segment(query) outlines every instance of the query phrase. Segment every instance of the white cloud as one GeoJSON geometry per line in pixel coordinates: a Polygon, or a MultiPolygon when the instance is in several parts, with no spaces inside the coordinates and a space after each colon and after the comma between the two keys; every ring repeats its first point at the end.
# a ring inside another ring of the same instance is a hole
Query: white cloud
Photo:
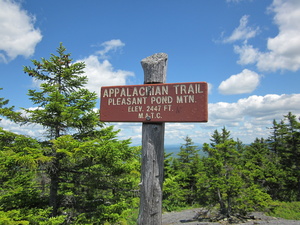
{"type": "Polygon", "coordinates": [[[107,126],[111,126],[112,125],[114,126],[114,130],[120,130],[120,131],[117,136],[118,136],[119,139],[124,140],[128,139],[130,138],[133,145],[141,145],[142,137],[142,123],[126,123],[121,122],[117,123],[106,123],[107,126]]]}
{"type": "Polygon", "coordinates": [[[279,119],[290,111],[295,113],[300,114],[300,94],[295,94],[289,95],[285,94],[281,95],[271,94],[263,96],[258,96],[254,95],[247,98],[241,99],[234,103],[219,102],[217,103],[209,104],[209,120],[212,121],[218,120],[225,125],[229,122],[246,121],[246,118],[250,118],[262,121],[266,119],[279,119]]]}
{"type": "Polygon", "coordinates": [[[192,137],[191,132],[192,131],[195,129],[195,125],[197,124],[189,123],[166,123],[165,128],[165,139],[168,140],[169,144],[183,143],[184,142],[183,140],[187,135],[191,137],[192,137]],[[173,141],[170,143],[169,139],[173,141]]]}
{"type": "Polygon", "coordinates": [[[235,53],[239,54],[240,56],[240,60],[239,58],[238,63],[244,65],[251,64],[256,62],[259,55],[259,53],[258,49],[253,48],[253,46],[245,44],[243,46],[239,46],[235,45],[234,48],[235,53]]]}
{"type": "Polygon", "coordinates": [[[7,63],[11,60],[15,59],[19,55],[23,55],[24,57],[28,57],[32,55],[35,50],[35,46],[41,41],[42,37],[40,30],[34,28],[35,18],[27,13],[25,10],[21,9],[20,5],[10,0],[0,0],[0,61],[7,63]]]}
{"type": "Polygon", "coordinates": [[[4,118],[2,118],[2,120],[0,122],[0,127],[1,127],[5,130],[18,134],[27,135],[41,140],[44,139],[45,131],[41,125],[26,125],[20,126],[17,124],[11,121],[4,118]]]}
{"type": "Polygon", "coordinates": [[[228,95],[233,94],[237,94],[250,93],[256,89],[256,88],[259,84],[260,80],[260,76],[256,73],[247,69],[244,69],[241,73],[236,75],[232,75],[231,77],[224,81],[222,81],[218,89],[220,93],[228,95]]]}
{"type": "Polygon", "coordinates": [[[107,41],[101,44],[101,46],[105,49],[97,51],[97,55],[98,54],[102,57],[106,57],[106,54],[111,51],[118,51],[116,50],[120,49],[126,45],[120,40],[118,39],[113,39],[109,41],[107,41]]]}
{"type": "MultiPolygon", "coordinates": [[[[131,138],[133,144],[136,145],[141,145],[142,141],[142,123],[109,123],[106,125],[114,125],[114,126],[116,130],[120,129],[120,134],[119,132],[118,137],[121,139],[126,139],[131,138]]],[[[183,138],[187,136],[188,133],[195,128],[195,124],[189,123],[166,123],[165,126],[165,140],[174,140],[182,142],[183,138]]],[[[173,143],[169,143],[167,144],[171,144],[173,143]]]]}
{"type": "Polygon", "coordinates": [[[247,41],[247,40],[256,36],[259,30],[259,28],[258,27],[254,28],[247,26],[248,24],[248,20],[249,16],[248,15],[244,15],[240,20],[240,22],[239,27],[236,28],[231,35],[223,40],[224,43],[233,42],[240,40],[247,41]]]}
{"type": "Polygon", "coordinates": [[[300,1],[296,0],[282,1],[284,0],[274,0],[269,10],[274,13],[274,22],[278,27],[279,31],[276,37],[268,38],[267,43],[267,51],[263,52],[256,48],[246,43],[242,46],[235,46],[235,52],[241,56],[238,63],[242,64],[246,64],[255,63],[258,69],[262,71],[268,71],[287,70],[296,71],[300,69],[300,38],[299,40],[300,32],[300,1]]]}
{"type": "Polygon", "coordinates": [[[119,40],[109,40],[100,45],[104,47],[104,49],[96,52],[96,53],[86,57],[77,61],[84,61],[86,65],[85,74],[88,78],[88,82],[86,86],[89,90],[96,93],[100,96],[100,86],[104,86],[125,85],[127,80],[129,76],[134,76],[134,73],[130,71],[120,70],[115,70],[110,62],[106,59],[102,61],[99,59],[106,55],[111,51],[113,51],[126,45],[119,40]],[[100,53],[100,57],[98,56],[100,53]]]}
{"type": "MultiPolygon", "coordinates": [[[[267,138],[270,134],[267,128],[271,128],[273,119],[279,120],[283,119],[283,115],[287,115],[288,111],[300,117],[300,94],[294,94],[292,95],[272,95],[258,96],[254,95],[247,98],[241,99],[233,103],[221,102],[209,104],[209,121],[206,123],[166,123],[165,132],[165,142],[167,145],[174,144],[179,144],[183,143],[183,138],[187,136],[191,137],[195,143],[210,142],[211,135],[215,129],[221,130],[225,126],[231,133],[233,138],[238,138],[245,143],[251,143],[257,138],[267,138]]],[[[116,127],[121,129],[122,138],[131,137],[134,144],[141,145],[142,136],[141,130],[142,124],[138,123],[118,123],[116,127]]]]}
{"type": "MultiPolygon", "coordinates": [[[[118,48],[125,45],[121,41],[117,40],[113,40],[105,42],[100,46],[104,46],[104,50],[97,51],[96,53],[88,56],[82,59],[77,60],[76,62],[84,62],[86,66],[84,70],[85,74],[83,75],[87,76],[88,80],[86,87],[89,91],[94,92],[100,97],[100,87],[105,86],[125,85],[128,77],[134,76],[134,73],[130,71],[120,70],[116,70],[113,66],[108,59],[101,60],[102,56],[107,56],[108,53],[115,50],[114,46],[118,48]],[[100,54],[101,56],[97,55],[100,54]]],[[[33,78],[32,81],[32,87],[40,87],[42,81],[37,80],[33,78]]]]}
{"type": "MultiPolygon", "coordinates": [[[[179,144],[183,143],[183,138],[187,136],[191,137],[195,143],[210,142],[211,135],[215,129],[221,130],[224,125],[231,133],[233,138],[238,138],[245,143],[252,143],[257,137],[260,138],[262,137],[267,138],[270,134],[268,128],[272,127],[272,123],[273,119],[279,120],[283,119],[283,115],[287,115],[288,112],[291,112],[298,117],[300,116],[300,94],[284,95],[269,94],[271,95],[259,96],[255,95],[241,99],[236,102],[230,103],[225,102],[211,103],[209,105],[209,121],[206,123],[166,123],[165,134],[165,144],[179,144]]],[[[121,129],[118,138],[123,139],[131,138],[134,145],[141,145],[142,135],[142,123],[107,123],[107,125],[114,125],[116,130],[121,129]]],[[[42,127],[38,125],[34,126],[23,126],[21,127],[7,120],[3,119],[0,123],[0,126],[8,130],[21,134],[25,134],[42,139],[44,134],[44,131],[42,127]]]]}
{"type": "Polygon", "coordinates": [[[115,70],[111,64],[108,60],[105,60],[101,62],[98,57],[99,56],[93,55],[88,56],[88,57],[81,60],[79,61],[84,61],[86,65],[85,72],[85,74],[88,78],[88,82],[86,86],[90,91],[95,92],[99,95],[100,95],[100,87],[103,86],[126,85],[126,79],[130,76],[134,76],[134,73],[129,71],[119,70],[115,70]]]}
{"type": "Polygon", "coordinates": [[[211,83],[207,83],[208,85],[208,94],[212,94],[213,85],[211,83]]]}
{"type": "Polygon", "coordinates": [[[225,125],[229,131],[230,130],[233,137],[241,139],[245,143],[251,143],[256,137],[260,138],[261,137],[267,138],[270,134],[267,128],[271,128],[273,119],[279,120],[283,119],[283,115],[287,115],[288,111],[300,117],[300,94],[285,95],[287,94],[280,95],[270,94],[271,95],[259,96],[254,95],[247,98],[240,99],[239,101],[232,103],[221,102],[209,104],[209,122],[202,127],[209,130],[211,134],[214,129],[220,129],[225,125]]]}

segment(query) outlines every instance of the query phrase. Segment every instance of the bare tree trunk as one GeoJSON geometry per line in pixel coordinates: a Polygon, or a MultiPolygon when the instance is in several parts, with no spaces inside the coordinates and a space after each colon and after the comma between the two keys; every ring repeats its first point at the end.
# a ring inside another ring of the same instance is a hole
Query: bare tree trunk
{"type": "Polygon", "coordinates": [[[226,204],[225,204],[223,199],[222,196],[222,195],[219,188],[217,190],[218,199],[219,199],[218,201],[220,205],[220,213],[224,215],[228,214],[227,213],[226,204]]]}
{"type": "Polygon", "coordinates": [[[57,158],[55,158],[54,161],[53,165],[51,165],[50,172],[50,189],[49,204],[51,208],[52,206],[52,211],[51,216],[55,217],[58,213],[58,194],[59,178],[58,167],[58,163],[59,163],[57,158]]]}

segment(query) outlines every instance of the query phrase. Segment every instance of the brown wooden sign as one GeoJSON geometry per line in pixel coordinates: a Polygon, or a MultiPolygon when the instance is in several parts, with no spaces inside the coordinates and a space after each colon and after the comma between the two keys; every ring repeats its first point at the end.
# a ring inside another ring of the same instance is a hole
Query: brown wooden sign
{"type": "Polygon", "coordinates": [[[208,118],[208,107],[207,82],[193,82],[191,83],[171,83],[151,84],[137,85],[113,86],[101,87],[100,120],[104,122],[185,122],[207,122],[208,118]]]}

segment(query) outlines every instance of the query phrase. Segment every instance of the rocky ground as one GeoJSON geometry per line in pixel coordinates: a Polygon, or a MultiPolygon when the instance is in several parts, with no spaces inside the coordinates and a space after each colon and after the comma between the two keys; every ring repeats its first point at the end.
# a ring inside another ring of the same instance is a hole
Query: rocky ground
{"type": "MultiPolygon", "coordinates": [[[[179,212],[174,212],[164,213],[162,219],[162,225],[222,225],[231,224],[226,220],[227,219],[216,222],[199,221],[196,219],[199,215],[199,213],[204,209],[199,208],[193,209],[186,210],[179,212]]],[[[256,212],[258,213],[253,213],[249,216],[250,218],[242,222],[242,221],[238,223],[234,223],[237,225],[300,225],[300,221],[294,220],[286,220],[284,219],[267,216],[262,213],[256,212]]]]}

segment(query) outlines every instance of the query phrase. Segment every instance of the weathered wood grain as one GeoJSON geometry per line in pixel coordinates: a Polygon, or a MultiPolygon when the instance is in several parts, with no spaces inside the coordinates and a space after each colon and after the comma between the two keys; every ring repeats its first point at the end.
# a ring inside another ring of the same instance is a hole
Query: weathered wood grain
{"type": "MultiPolygon", "coordinates": [[[[164,137],[165,123],[151,123],[151,117],[148,123],[143,123],[142,128],[142,162],[141,175],[140,194],[140,208],[138,220],[139,225],[162,225],[162,193],[164,156],[164,137]]],[[[143,59],[141,62],[144,72],[144,84],[153,83],[166,83],[167,58],[167,54],[163,53],[158,53],[143,59]]]]}

